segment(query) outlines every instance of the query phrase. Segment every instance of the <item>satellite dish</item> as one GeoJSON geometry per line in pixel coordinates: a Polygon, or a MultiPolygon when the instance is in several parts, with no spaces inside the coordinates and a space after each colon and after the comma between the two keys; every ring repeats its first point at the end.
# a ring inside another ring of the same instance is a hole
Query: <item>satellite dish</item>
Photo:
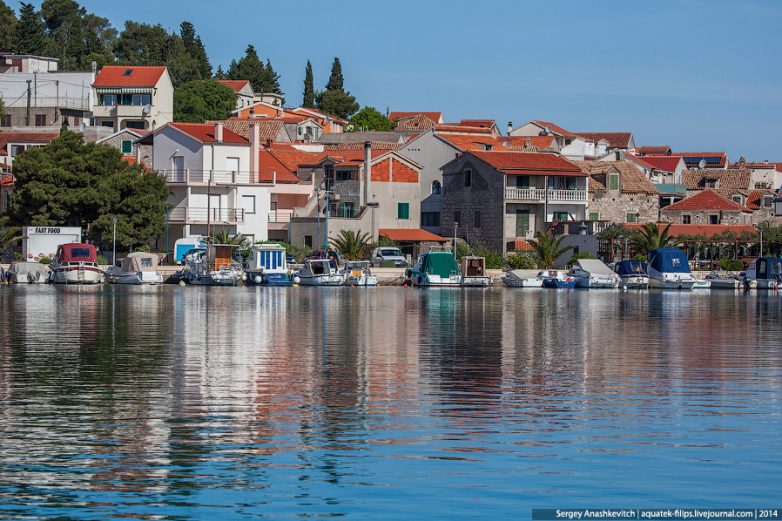
{"type": "Polygon", "coordinates": [[[550,126],[547,125],[544,130],[545,134],[546,135],[547,135],[551,134],[552,130],[550,126]]]}
{"type": "Polygon", "coordinates": [[[150,114],[152,109],[152,105],[148,104],[144,106],[142,110],[142,114],[146,116],[150,114]]]}
{"type": "Polygon", "coordinates": [[[706,165],[706,163],[705,159],[701,159],[698,164],[698,168],[701,169],[705,169],[706,165]]]}

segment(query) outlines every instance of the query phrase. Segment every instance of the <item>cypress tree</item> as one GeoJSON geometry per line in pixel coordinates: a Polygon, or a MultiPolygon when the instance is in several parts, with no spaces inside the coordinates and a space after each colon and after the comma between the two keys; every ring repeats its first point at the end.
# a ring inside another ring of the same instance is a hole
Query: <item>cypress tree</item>
{"type": "Polygon", "coordinates": [[[303,100],[303,106],[309,108],[315,108],[315,98],[314,83],[313,70],[309,59],[306,66],[304,83],[303,100]]]}
{"type": "Polygon", "coordinates": [[[45,54],[46,46],[46,37],[43,22],[40,15],[36,10],[33,4],[23,3],[21,5],[19,21],[14,36],[13,45],[16,52],[22,54],[41,55],[45,54]]]}
{"type": "Polygon", "coordinates": [[[341,64],[339,58],[335,58],[332,67],[331,73],[330,77],[326,86],[326,90],[333,91],[344,91],[344,80],[342,72],[341,64]]]}
{"type": "Polygon", "coordinates": [[[188,21],[183,21],[180,26],[180,36],[188,53],[197,62],[199,73],[202,79],[209,79],[212,75],[212,68],[207,55],[205,48],[192,23],[188,21]]]}
{"type": "Polygon", "coordinates": [[[279,80],[279,75],[275,72],[269,59],[268,58],[264,70],[264,74],[265,92],[270,92],[281,95],[283,94],[280,87],[279,80]]]}

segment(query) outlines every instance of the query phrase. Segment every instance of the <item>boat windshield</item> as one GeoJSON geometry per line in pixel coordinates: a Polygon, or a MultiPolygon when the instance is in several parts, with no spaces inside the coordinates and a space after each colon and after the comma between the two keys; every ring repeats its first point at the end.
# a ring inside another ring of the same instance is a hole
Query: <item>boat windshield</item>
{"type": "Polygon", "coordinates": [[[402,252],[398,249],[390,248],[392,249],[382,249],[380,254],[384,257],[392,257],[394,256],[401,257],[403,256],[402,252]]]}

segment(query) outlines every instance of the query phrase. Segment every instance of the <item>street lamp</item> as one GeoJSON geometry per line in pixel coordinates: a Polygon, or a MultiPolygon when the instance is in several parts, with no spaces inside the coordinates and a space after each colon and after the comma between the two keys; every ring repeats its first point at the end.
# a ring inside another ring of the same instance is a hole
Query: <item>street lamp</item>
{"type": "Polygon", "coordinates": [[[113,223],[113,246],[112,265],[116,265],[116,231],[118,219],[119,218],[115,217],[112,219],[113,223]]]}
{"type": "Polygon", "coordinates": [[[456,255],[456,250],[457,230],[459,225],[459,221],[454,221],[454,225],[453,244],[453,253],[455,257],[456,255]]]}

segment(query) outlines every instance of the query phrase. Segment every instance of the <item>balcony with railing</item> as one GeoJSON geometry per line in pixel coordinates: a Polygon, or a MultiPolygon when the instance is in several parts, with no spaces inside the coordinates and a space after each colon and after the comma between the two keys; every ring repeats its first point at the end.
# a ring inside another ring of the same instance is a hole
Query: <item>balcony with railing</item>
{"type": "Polygon", "coordinates": [[[548,200],[548,202],[562,202],[587,203],[587,190],[583,189],[526,188],[508,187],[505,190],[505,200],[542,203],[548,200]]]}
{"type": "Polygon", "coordinates": [[[216,185],[253,184],[258,182],[257,176],[252,176],[250,172],[196,170],[188,169],[176,169],[159,171],[166,179],[167,183],[172,184],[195,185],[205,185],[209,184],[216,185]]]}
{"type": "Polygon", "coordinates": [[[243,223],[245,218],[244,209],[224,208],[190,207],[175,207],[169,211],[169,220],[172,222],[181,222],[187,224],[205,224],[209,222],[216,224],[226,223],[231,224],[243,223]]]}

